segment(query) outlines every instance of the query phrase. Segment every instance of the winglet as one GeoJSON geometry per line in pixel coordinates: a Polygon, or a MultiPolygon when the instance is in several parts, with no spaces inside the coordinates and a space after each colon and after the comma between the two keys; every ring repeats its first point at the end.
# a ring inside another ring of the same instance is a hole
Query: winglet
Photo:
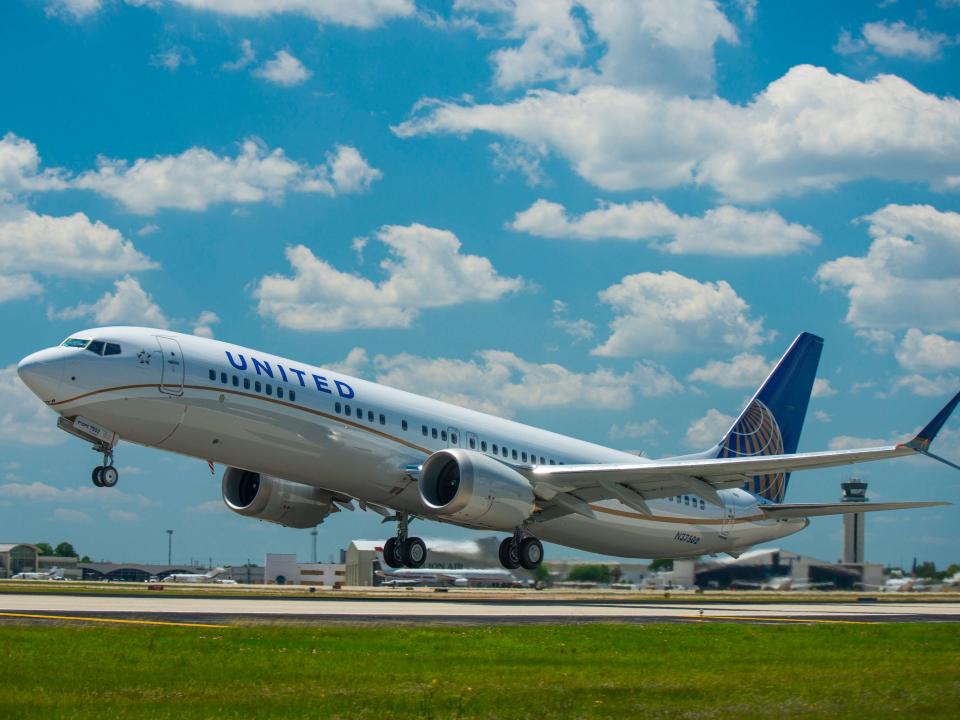
{"type": "Polygon", "coordinates": [[[958,392],[943,408],[913,439],[906,443],[906,446],[919,452],[926,453],[934,439],[954,410],[960,402],[960,392],[958,392]]]}

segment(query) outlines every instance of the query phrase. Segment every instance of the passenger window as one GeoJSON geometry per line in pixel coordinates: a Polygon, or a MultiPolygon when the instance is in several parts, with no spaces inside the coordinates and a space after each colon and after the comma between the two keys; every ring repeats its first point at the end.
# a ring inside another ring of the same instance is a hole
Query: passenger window
{"type": "Polygon", "coordinates": [[[235,388],[239,386],[239,377],[233,374],[232,379],[232,384],[235,388]]]}
{"type": "Polygon", "coordinates": [[[281,399],[283,398],[283,389],[280,385],[277,388],[277,397],[281,399]]]}
{"type": "Polygon", "coordinates": [[[226,373],[221,371],[220,375],[220,379],[221,383],[226,384],[228,381],[228,377],[226,373]]]}
{"type": "Polygon", "coordinates": [[[374,412],[372,411],[368,411],[368,421],[370,422],[374,422],[374,412]]]}
{"type": "Polygon", "coordinates": [[[555,463],[553,459],[550,459],[549,461],[549,465],[554,465],[555,463]]]}
{"type": "Polygon", "coordinates": [[[381,413],[379,416],[379,422],[382,426],[386,424],[386,420],[385,415],[381,413]]]}
{"type": "Polygon", "coordinates": [[[455,445],[459,444],[458,443],[458,435],[455,433],[451,433],[451,442],[455,445]]]}
{"type": "Polygon", "coordinates": [[[517,460],[518,458],[518,453],[516,449],[514,449],[511,451],[512,457],[512,459],[517,460]]]}
{"type": "Polygon", "coordinates": [[[260,392],[262,391],[262,386],[260,381],[255,381],[255,387],[254,385],[255,392],[259,393],[260,392]]]}
{"type": "Polygon", "coordinates": [[[688,496],[684,496],[684,505],[688,505],[690,504],[688,496]]]}
{"type": "Polygon", "coordinates": [[[111,343],[107,343],[104,353],[104,356],[117,355],[121,354],[121,348],[119,344],[111,343]]]}
{"type": "Polygon", "coordinates": [[[481,441],[481,451],[486,452],[487,450],[487,445],[486,441],[481,441]]]}
{"type": "Polygon", "coordinates": [[[475,449],[476,445],[476,443],[475,439],[471,437],[468,442],[471,449],[475,449]]]}
{"type": "Polygon", "coordinates": [[[268,395],[272,395],[272,389],[273,389],[271,384],[267,383],[265,386],[266,394],[268,395]]]}
{"type": "Polygon", "coordinates": [[[86,349],[99,355],[103,355],[104,344],[106,344],[102,341],[95,340],[90,342],[86,349]]]}
{"type": "Polygon", "coordinates": [[[543,456],[540,456],[539,460],[539,464],[546,464],[546,462],[543,456]]]}
{"type": "Polygon", "coordinates": [[[340,402],[336,402],[335,405],[335,412],[339,414],[342,412],[342,406],[340,402]]]}
{"type": "Polygon", "coordinates": [[[362,408],[356,408],[355,410],[356,416],[357,418],[362,420],[363,418],[363,413],[362,408]]]}
{"type": "Polygon", "coordinates": [[[249,390],[250,388],[250,382],[249,378],[244,378],[243,381],[243,388],[249,390]]]}
{"type": "Polygon", "coordinates": [[[493,444],[492,447],[492,453],[496,455],[497,453],[498,455],[498,446],[497,444],[493,444]]]}
{"type": "Polygon", "coordinates": [[[351,406],[349,405],[345,405],[344,408],[344,414],[347,416],[351,416],[351,406]]]}
{"type": "Polygon", "coordinates": [[[524,462],[528,461],[527,460],[527,454],[526,452],[522,452],[521,455],[521,460],[524,462]]]}
{"type": "Polygon", "coordinates": [[[422,428],[422,433],[425,438],[428,434],[428,430],[426,425],[423,425],[422,428]]]}
{"type": "Polygon", "coordinates": [[[700,500],[699,506],[701,510],[705,510],[705,502],[702,500],[700,500]]]}
{"type": "Polygon", "coordinates": [[[289,393],[289,400],[292,402],[296,400],[296,395],[294,390],[290,390],[289,393]]]}
{"type": "Polygon", "coordinates": [[[208,375],[209,373],[209,379],[212,381],[216,381],[216,371],[212,369],[210,369],[208,375]]]}
{"type": "Polygon", "coordinates": [[[441,431],[440,436],[441,434],[441,438],[445,443],[447,440],[447,433],[444,429],[444,431],[441,431]]]}
{"type": "Polygon", "coordinates": [[[403,431],[407,431],[408,429],[408,423],[404,418],[401,423],[401,427],[403,431]]]}
{"type": "Polygon", "coordinates": [[[508,455],[508,450],[506,447],[502,447],[501,449],[501,453],[503,457],[507,457],[508,455]]]}
{"type": "Polygon", "coordinates": [[[436,428],[432,428],[431,430],[431,434],[432,438],[436,439],[438,436],[438,432],[436,428]]]}

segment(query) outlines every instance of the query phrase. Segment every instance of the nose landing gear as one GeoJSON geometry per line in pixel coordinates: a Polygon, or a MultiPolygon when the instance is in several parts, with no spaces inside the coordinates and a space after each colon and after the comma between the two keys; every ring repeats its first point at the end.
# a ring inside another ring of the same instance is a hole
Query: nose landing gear
{"type": "Polygon", "coordinates": [[[523,529],[518,527],[512,536],[503,540],[500,545],[499,552],[499,558],[502,565],[508,569],[516,569],[520,567],[529,570],[534,570],[541,564],[544,556],[542,544],[537,538],[525,535],[523,529]]]}
{"type": "Polygon", "coordinates": [[[104,459],[104,464],[93,469],[91,476],[93,484],[98,487],[114,487],[117,483],[119,479],[119,475],[118,471],[113,464],[113,456],[112,447],[102,446],[94,446],[94,450],[103,453],[104,459]]]}

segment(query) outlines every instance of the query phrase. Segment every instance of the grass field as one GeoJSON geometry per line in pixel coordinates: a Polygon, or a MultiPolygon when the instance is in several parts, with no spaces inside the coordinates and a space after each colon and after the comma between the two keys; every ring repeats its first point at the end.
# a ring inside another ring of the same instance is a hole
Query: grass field
{"type": "Polygon", "coordinates": [[[238,626],[219,629],[159,627],[20,624],[0,625],[0,718],[179,718],[435,718],[472,717],[522,718],[574,717],[660,718],[957,717],[960,706],[960,624],[796,625],[694,624],[461,627],[238,626]]]}

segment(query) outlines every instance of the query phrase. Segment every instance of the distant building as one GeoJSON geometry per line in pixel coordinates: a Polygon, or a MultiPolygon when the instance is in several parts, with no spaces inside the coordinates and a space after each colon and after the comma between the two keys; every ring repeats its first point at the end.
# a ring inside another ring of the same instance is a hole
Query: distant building
{"type": "Polygon", "coordinates": [[[0,578],[8,578],[22,572],[37,572],[39,563],[40,551],[37,545],[21,543],[0,543],[0,578]]]}
{"type": "Polygon", "coordinates": [[[324,563],[300,563],[298,567],[299,575],[298,580],[299,584],[307,586],[338,587],[346,584],[346,564],[324,563]]]}
{"type": "Polygon", "coordinates": [[[264,582],[267,584],[297,584],[299,579],[299,571],[295,554],[267,554],[265,561],[265,569],[264,582]]]}

